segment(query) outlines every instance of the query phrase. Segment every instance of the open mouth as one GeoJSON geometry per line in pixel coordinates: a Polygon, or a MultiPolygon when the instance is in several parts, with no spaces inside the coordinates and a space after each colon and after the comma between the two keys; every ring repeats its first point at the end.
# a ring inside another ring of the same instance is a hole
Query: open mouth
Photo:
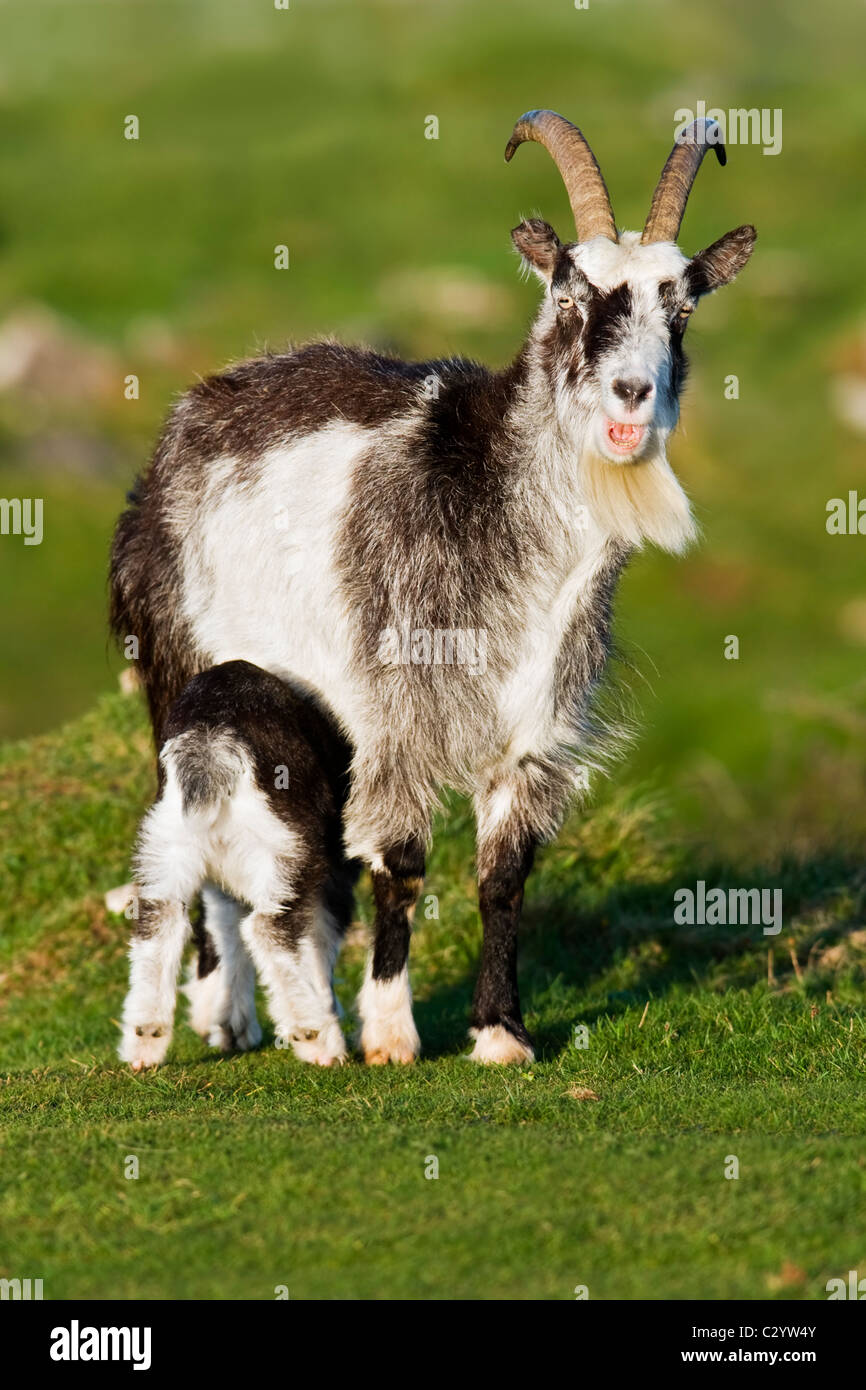
{"type": "Polygon", "coordinates": [[[605,432],[606,442],[614,452],[624,455],[632,453],[641,443],[646,432],[647,426],[630,423],[620,423],[608,419],[605,423],[605,432]]]}

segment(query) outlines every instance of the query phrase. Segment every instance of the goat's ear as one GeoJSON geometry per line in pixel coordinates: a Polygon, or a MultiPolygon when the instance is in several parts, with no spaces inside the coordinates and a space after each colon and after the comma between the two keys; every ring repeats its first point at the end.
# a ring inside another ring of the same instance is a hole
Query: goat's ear
{"type": "Polygon", "coordinates": [[[686,274],[690,290],[696,298],[731,282],[747,263],[752,253],[757,236],[755,228],[750,225],[744,225],[726,234],[693,258],[688,267],[686,274]]]}
{"type": "Polygon", "coordinates": [[[540,219],[533,218],[525,220],[511,232],[513,244],[523,258],[547,284],[551,279],[561,245],[559,238],[552,227],[546,222],[540,219]]]}

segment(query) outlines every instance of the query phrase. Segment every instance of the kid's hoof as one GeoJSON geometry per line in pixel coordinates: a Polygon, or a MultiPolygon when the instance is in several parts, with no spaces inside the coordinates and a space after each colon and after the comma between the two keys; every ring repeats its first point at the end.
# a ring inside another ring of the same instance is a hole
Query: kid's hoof
{"type": "Polygon", "coordinates": [[[252,1050],[260,1044],[262,1036],[261,1028],[256,1017],[249,1019],[242,1017],[218,1024],[211,1029],[208,1038],[209,1045],[225,1052],[252,1050]]]}
{"type": "Polygon", "coordinates": [[[336,1019],[319,1030],[304,1030],[294,1033],[290,1039],[294,1055],[300,1060],[306,1063],[326,1067],[341,1065],[347,1058],[346,1042],[339,1024],[336,1019]]]}
{"type": "Polygon", "coordinates": [[[235,980],[234,988],[226,979],[223,969],[219,966],[204,977],[197,977],[194,964],[183,988],[190,1002],[189,1023],[204,1041],[224,1052],[251,1050],[260,1044],[262,1035],[255,1010],[255,1001],[251,992],[241,988],[235,980]]]}
{"type": "Polygon", "coordinates": [[[214,1026],[214,1017],[218,1012],[221,1005],[224,987],[218,967],[207,975],[199,978],[193,964],[186,982],[182,988],[190,1003],[189,1024],[203,1040],[209,1041],[214,1026]]]}
{"type": "Polygon", "coordinates": [[[159,1066],[164,1060],[171,1038],[171,1024],[148,1023],[125,1027],[119,1050],[121,1060],[128,1062],[134,1072],[159,1066]]]}

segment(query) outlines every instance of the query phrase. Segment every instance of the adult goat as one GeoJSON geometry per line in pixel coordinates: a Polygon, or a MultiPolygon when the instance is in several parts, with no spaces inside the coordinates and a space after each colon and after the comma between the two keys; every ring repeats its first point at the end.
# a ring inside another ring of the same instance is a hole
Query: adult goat
{"type": "MultiPolygon", "coordinates": [[[[366,1060],[410,1062],[419,1052],[407,970],[411,914],[422,882],[431,811],[440,786],[474,795],[483,950],[471,1021],[477,1061],[516,1062],[533,1056],[517,996],[516,947],[524,884],[538,844],[555,834],[575,789],[575,765],[591,760],[593,696],[609,653],[611,596],[629,554],[646,539],[678,553],[694,534],[689,504],[665,457],[665,441],[676,424],[685,368],[682,334],[700,296],[732,280],[751,255],[756,231],[744,225],[690,259],[675,245],[692,182],[708,147],[725,162],[715,123],[700,120],[681,133],[663,169],[642,234],[618,232],[602,174],[581,131],[553,111],[531,111],[515,125],[505,159],[525,140],[547,148],[566,184],[579,239],[563,245],[546,221],[526,219],[511,233],[515,246],[545,287],[540,311],[514,363],[498,372],[459,358],[415,364],[327,341],[243,363],[197,385],[179,402],[115,532],[111,574],[113,632],[121,639],[134,634],[157,741],[167,709],[193,673],[238,657],[310,685],[333,711],[355,749],[345,821],[347,851],[370,864],[376,908],[373,948],[359,1002],[366,1060]]],[[[212,890],[199,969],[219,968],[220,934],[240,909],[212,890]]],[[[250,988],[248,968],[228,988],[250,988]]]]}

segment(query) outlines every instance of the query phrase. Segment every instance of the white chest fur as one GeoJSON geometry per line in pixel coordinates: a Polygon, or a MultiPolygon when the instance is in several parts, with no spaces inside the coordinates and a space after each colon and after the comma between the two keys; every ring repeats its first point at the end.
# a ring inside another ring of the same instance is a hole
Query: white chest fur
{"type": "Polygon", "coordinates": [[[576,561],[559,580],[538,587],[538,591],[532,594],[527,607],[527,619],[519,655],[513,669],[500,687],[498,705],[502,726],[506,733],[506,759],[514,762],[527,754],[542,752],[557,740],[554,711],[556,670],[561,649],[575,614],[587,595],[593,591],[596,578],[607,562],[606,539],[592,521],[587,521],[576,561]]]}

